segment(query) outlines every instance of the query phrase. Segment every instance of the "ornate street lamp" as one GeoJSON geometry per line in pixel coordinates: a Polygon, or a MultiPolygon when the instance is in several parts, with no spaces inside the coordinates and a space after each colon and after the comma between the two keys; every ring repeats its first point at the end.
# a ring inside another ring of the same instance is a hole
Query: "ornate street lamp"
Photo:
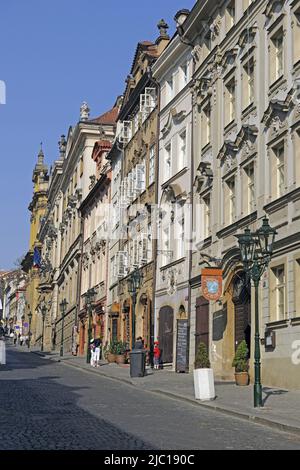
{"type": "Polygon", "coordinates": [[[277,234],[276,230],[271,227],[266,216],[263,220],[262,227],[252,234],[249,229],[245,229],[243,234],[236,235],[238,241],[245,272],[252,279],[255,289],[255,341],[254,364],[255,377],[254,390],[254,407],[263,407],[262,396],[261,374],[260,351],[259,317],[259,302],[258,295],[259,283],[262,275],[267,268],[271,259],[273,252],[273,248],[276,234],[277,234]]]}
{"type": "Polygon", "coordinates": [[[131,295],[132,299],[132,319],[131,317],[132,323],[132,349],[134,349],[135,341],[135,312],[137,296],[137,293],[141,285],[143,277],[139,269],[137,268],[127,279],[128,291],[131,295]]]}
{"type": "Polygon", "coordinates": [[[42,322],[42,339],[41,350],[43,353],[44,349],[44,329],[45,321],[47,313],[47,308],[45,304],[43,304],[42,308],[41,306],[42,322]]]}
{"type": "Polygon", "coordinates": [[[60,304],[61,320],[61,339],[60,352],[60,356],[62,357],[64,353],[64,321],[66,310],[68,303],[66,300],[67,299],[63,299],[60,304]]]}
{"type": "Polygon", "coordinates": [[[85,302],[86,310],[88,314],[88,336],[87,353],[86,362],[90,364],[91,356],[90,343],[92,335],[92,320],[93,304],[96,293],[96,291],[94,288],[90,288],[84,295],[85,299],[85,302]]]}
{"type": "Polygon", "coordinates": [[[32,314],[30,310],[28,314],[29,324],[28,340],[28,347],[30,350],[31,336],[31,330],[32,314]]]}

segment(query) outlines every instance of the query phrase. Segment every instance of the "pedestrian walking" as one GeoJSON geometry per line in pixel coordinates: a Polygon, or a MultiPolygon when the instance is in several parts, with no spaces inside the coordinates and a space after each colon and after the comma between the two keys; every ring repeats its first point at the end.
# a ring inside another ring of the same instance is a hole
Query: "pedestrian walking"
{"type": "Polygon", "coordinates": [[[102,342],[100,338],[96,338],[94,342],[94,367],[99,367],[100,356],[101,346],[102,342]]]}
{"type": "Polygon", "coordinates": [[[154,343],[154,352],[153,350],[154,356],[154,369],[157,369],[157,371],[160,367],[160,361],[161,351],[159,347],[159,343],[160,342],[156,341],[154,343]]]}
{"type": "Polygon", "coordinates": [[[15,346],[16,346],[18,337],[16,332],[14,333],[13,334],[13,341],[15,346]]]}
{"type": "Polygon", "coordinates": [[[95,348],[94,343],[95,341],[93,337],[90,341],[90,346],[89,344],[91,356],[90,359],[90,363],[92,367],[94,367],[95,361],[95,348]]]}

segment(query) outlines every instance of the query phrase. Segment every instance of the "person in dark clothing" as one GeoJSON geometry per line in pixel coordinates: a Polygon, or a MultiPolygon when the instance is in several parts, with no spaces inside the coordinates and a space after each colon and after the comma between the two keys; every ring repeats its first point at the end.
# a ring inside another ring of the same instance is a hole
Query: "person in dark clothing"
{"type": "Polygon", "coordinates": [[[102,340],[100,338],[96,338],[94,341],[94,365],[95,367],[99,367],[99,363],[100,359],[101,351],[102,340]]]}
{"type": "Polygon", "coordinates": [[[134,349],[136,349],[140,350],[144,348],[144,344],[143,340],[141,336],[139,336],[136,341],[134,347],[134,349]]]}

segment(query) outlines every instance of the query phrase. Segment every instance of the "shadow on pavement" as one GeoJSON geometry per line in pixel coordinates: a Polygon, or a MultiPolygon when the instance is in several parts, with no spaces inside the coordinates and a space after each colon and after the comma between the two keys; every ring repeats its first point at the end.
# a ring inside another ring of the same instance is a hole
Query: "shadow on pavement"
{"type": "MultiPolygon", "coordinates": [[[[84,450],[88,449],[95,450],[101,449],[108,450],[123,450],[154,449],[152,445],[137,437],[122,430],[108,421],[91,414],[78,405],[78,401],[82,396],[82,392],[90,387],[78,387],[66,386],[59,382],[62,378],[55,375],[43,375],[44,367],[34,379],[22,377],[23,371],[18,377],[19,369],[30,369],[52,364],[52,362],[33,355],[25,355],[21,352],[9,350],[8,358],[11,363],[6,366],[1,366],[0,373],[0,399],[2,404],[0,416],[0,450],[12,450],[29,449],[38,450],[59,449],[57,450],[75,449],[84,450]],[[13,370],[17,370],[16,374],[11,377],[13,370]],[[23,355],[23,360],[19,357],[23,355]],[[30,358],[30,362],[25,357],[30,358]]],[[[105,406],[101,401],[101,391],[99,391],[99,406],[105,406]]]]}

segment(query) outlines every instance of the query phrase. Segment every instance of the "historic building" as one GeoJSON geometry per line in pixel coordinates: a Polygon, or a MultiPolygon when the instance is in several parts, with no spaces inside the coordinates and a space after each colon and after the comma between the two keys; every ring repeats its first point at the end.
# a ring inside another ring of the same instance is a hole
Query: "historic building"
{"type": "Polygon", "coordinates": [[[32,335],[31,339],[32,345],[41,339],[40,333],[37,328],[40,312],[38,302],[39,295],[38,288],[40,280],[39,255],[42,246],[38,236],[42,220],[45,214],[47,207],[47,195],[49,180],[48,169],[44,162],[44,155],[41,148],[38,157],[38,161],[34,168],[32,180],[34,185],[32,201],[29,206],[29,211],[31,212],[30,227],[30,239],[29,250],[22,262],[22,270],[28,274],[28,282],[26,290],[26,307],[25,320],[29,323],[28,313],[32,315],[31,326],[31,331],[32,335]]]}
{"type": "Polygon", "coordinates": [[[213,367],[218,378],[233,379],[232,361],[237,344],[245,338],[250,350],[250,363],[253,364],[254,299],[253,288],[246,281],[235,236],[248,226],[252,231],[260,227],[262,219],[266,214],[277,233],[274,254],[271,263],[260,284],[260,329],[262,357],[262,382],[266,385],[300,389],[300,382],[293,356],[296,341],[300,333],[299,310],[300,208],[299,204],[300,186],[300,149],[299,78],[300,73],[299,24],[300,1],[277,0],[273,1],[228,1],[217,3],[206,1],[197,3],[181,29],[182,38],[192,45],[195,62],[193,93],[193,143],[194,203],[193,226],[197,246],[193,252],[190,362],[192,367],[197,336],[207,343],[213,367]],[[223,295],[218,302],[207,302],[202,295],[200,270],[208,264],[223,268],[223,295]],[[273,338],[271,345],[265,341],[265,334],[273,338]]]}
{"type": "Polygon", "coordinates": [[[29,325],[26,321],[25,313],[26,311],[26,297],[25,297],[27,282],[27,276],[20,268],[12,271],[4,272],[0,274],[1,290],[1,294],[0,298],[2,307],[2,317],[1,315],[2,325],[8,327],[9,331],[15,331],[23,335],[28,334],[29,330],[29,325]]]}
{"type": "Polygon", "coordinates": [[[81,265],[80,294],[80,339],[79,346],[80,354],[86,353],[89,323],[92,328],[91,337],[96,338],[100,336],[104,343],[108,337],[108,313],[107,302],[108,280],[109,234],[109,226],[111,218],[111,182],[112,176],[111,165],[107,157],[111,149],[116,129],[116,121],[121,101],[118,98],[113,109],[102,118],[102,128],[101,139],[95,143],[91,157],[96,164],[95,177],[90,186],[90,191],[79,208],[82,220],[82,261],[81,265]],[[93,300],[93,317],[89,320],[86,293],[93,288],[96,296],[93,300]]]}
{"type": "Polygon", "coordinates": [[[39,292],[38,303],[40,312],[43,307],[46,314],[44,321],[41,314],[37,324],[38,336],[43,338],[43,348],[48,351],[56,348],[56,323],[60,316],[58,297],[58,280],[60,271],[61,251],[61,244],[62,234],[60,230],[60,224],[62,220],[63,202],[61,187],[61,182],[66,149],[66,141],[63,134],[59,142],[59,156],[54,162],[50,169],[47,199],[47,211],[42,219],[38,237],[41,244],[42,244],[41,253],[39,292]]]}
{"type": "Polygon", "coordinates": [[[153,206],[156,201],[156,164],[157,147],[156,143],[158,119],[157,108],[157,86],[151,75],[151,67],[163,51],[169,42],[167,31],[168,26],[162,19],[158,24],[159,36],[155,42],[145,41],[138,43],[130,73],[127,79],[123,102],[118,119],[118,142],[123,146],[121,181],[119,195],[115,200],[115,211],[114,220],[120,220],[121,227],[119,251],[111,257],[112,267],[110,284],[112,310],[110,327],[111,337],[122,339],[131,346],[135,337],[142,336],[148,348],[153,340],[154,317],[153,312],[154,280],[153,235],[154,227],[153,206]]]}
{"type": "MultiPolygon", "coordinates": [[[[176,369],[177,321],[189,319],[189,279],[191,259],[189,245],[189,241],[191,237],[191,223],[190,210],[192,206],[191,151],[192,111],[192,96],[190,87],[193,70],[193,62],[190,47],[182,42],[178,31],[173,37],[167,48],[152,67],[153,77],[158,81],[160,94],[159,101],[160,105],[159,116],[159,144],[157,182],[157,188],[159,211],[155,295],[155,337],[159,340],[163,362],[172,364],[176,369]]],[[[190,12],[182,9],[175,16],[178,25],[182,24],[190,12]]]]}

